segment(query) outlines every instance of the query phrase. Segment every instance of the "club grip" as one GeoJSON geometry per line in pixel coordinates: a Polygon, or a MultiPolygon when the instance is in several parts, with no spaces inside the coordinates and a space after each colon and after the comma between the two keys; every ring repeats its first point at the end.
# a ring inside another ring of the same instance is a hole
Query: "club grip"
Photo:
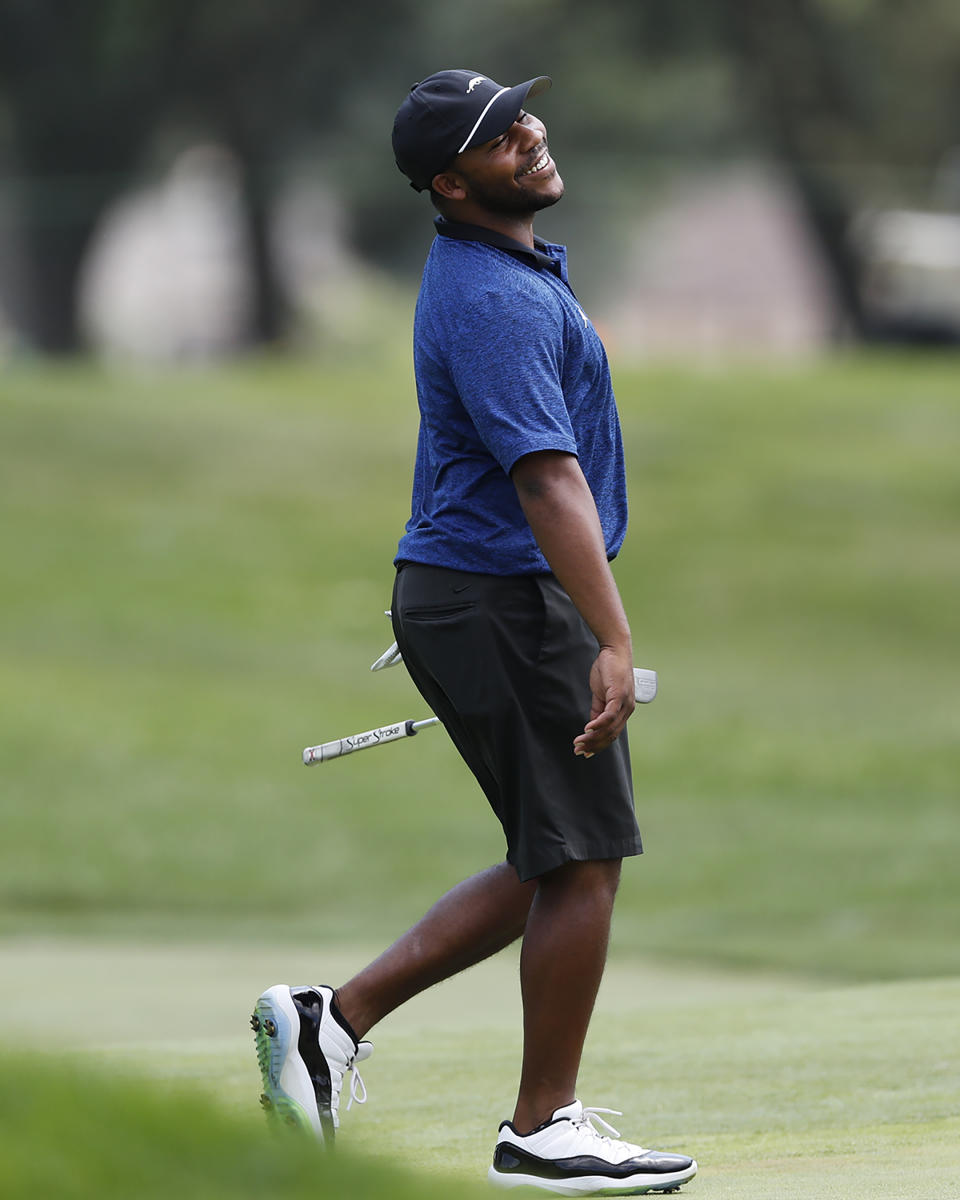
{"type": "Polygon", "coordinates": [[[303,752],[304,765],[312,765],[350,754],[356,751],[370,748],[415,735],[417,731],[412,720],[406,720],[314,746],[305,748],[303,752]]]}

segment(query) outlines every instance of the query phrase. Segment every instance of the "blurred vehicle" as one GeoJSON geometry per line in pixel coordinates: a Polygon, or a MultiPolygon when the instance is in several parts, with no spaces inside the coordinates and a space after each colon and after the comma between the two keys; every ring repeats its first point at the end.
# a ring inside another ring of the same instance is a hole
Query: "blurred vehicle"
{"type": "Polygon", "coordinates": [[[875,340],[948,345],[960,344],[960,204],[960,155],[954,153],[938,175],[936,194],[942,205],[939,210],[895,209],[862,213],[853,224],[852,237],[863,266],[862,287],[863,299],[875,340]]]}

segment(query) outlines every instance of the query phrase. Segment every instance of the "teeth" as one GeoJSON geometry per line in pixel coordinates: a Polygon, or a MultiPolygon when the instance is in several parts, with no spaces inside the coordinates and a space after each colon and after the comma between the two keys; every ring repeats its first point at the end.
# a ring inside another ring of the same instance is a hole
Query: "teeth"
{"type": "Polygon", "coordinates": [[[522,175],[526,175],[537,172],[545,167],[549,160],[549,153],[545,150],[540,159],[529,168],[520,173],[522,175]]]}

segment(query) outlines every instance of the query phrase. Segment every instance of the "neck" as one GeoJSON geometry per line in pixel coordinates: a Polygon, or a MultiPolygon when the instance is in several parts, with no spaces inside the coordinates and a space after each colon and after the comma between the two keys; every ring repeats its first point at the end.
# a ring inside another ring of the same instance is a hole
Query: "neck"
{"type": "Polygon", "coordinates": [[[493,212],[481,206],[467,202],[448,205],[443,215],[453,222],[476,225],[504,235],[532,249],[534,248],[534,236],[533,227],[535,214],[513,214],[493,212]]]}

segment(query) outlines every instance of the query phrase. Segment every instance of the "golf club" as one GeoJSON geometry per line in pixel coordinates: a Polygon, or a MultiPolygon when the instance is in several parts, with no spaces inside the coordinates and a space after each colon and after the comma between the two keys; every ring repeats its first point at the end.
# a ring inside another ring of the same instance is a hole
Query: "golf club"
{"type": "MultiPolygon", "coordinates": [[[[305,748],[302,753],[303,763],[308,766],[338,758],[366,749],[415,736],[420,730],[438,724],[440,719],[435,716],[418,721],[405,720],[305,748]]],[[[657,694],[658,683],[656,670],[634,667],[635,699],[637,703],[650,703],[657,694]]],[[[380,658],[385,659],[396,651],[395,645],[380,658]]]]}

